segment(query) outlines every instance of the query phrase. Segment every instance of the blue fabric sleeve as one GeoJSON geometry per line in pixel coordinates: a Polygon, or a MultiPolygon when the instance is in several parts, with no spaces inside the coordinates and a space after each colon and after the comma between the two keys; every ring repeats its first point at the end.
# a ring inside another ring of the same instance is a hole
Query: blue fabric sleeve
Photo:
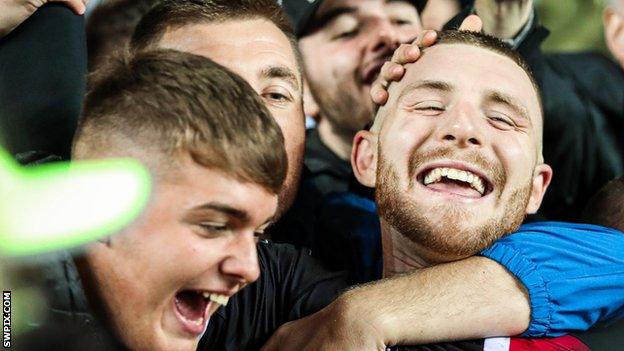
{"type": "Polygon", "coordinates": [[[553,337],[576,331],[584,331],[596,324],[608,324],[624,317],[624,233],[614,229],[592,225],[555,222],[538,222],[522,226],[518,232],[503,238],[481,253],[482,256],[492,259],[505,267],[521,281],[528,290],[531,302],[531,322],[523,337],[553,337]]]}

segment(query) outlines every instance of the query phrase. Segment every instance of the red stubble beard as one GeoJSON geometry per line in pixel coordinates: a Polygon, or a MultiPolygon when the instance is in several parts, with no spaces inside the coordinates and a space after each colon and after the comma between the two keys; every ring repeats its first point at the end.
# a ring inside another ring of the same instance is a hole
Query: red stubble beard
{"type": "Polygon", "coordinates": [[[512,191],[508,199],[501,198],[506,181],[506,177],[503,167],[489,165],[484,158],[473,154],[459,158],[449,150],[439,150],[425,154],[413,152],[410,158],[409,187],[408,191],[399,188],[399,177],[395,169],[385,158],[380,146],[376,185],[376,195],[377,211],[382,218],[404,237],[445,261],[455,260],[471,256],[490,246],[494,242],[505,235],[516,231],[524,219],[531,191],[531,183],[512,191]],[[496,203],[504,208],[498,216],[494,215],[482,222],[483,214],[471,211],[460,204],[447,203],[431,205],[417,201],[408,194],[417,184],[416,175],[411,173],[421,165],[442,158],[463,160],[479,166],[491,175],[494,191],[490,196],[498,196],[496,203]],[[473,224],[477,220],[484,224],[473,224]]]}

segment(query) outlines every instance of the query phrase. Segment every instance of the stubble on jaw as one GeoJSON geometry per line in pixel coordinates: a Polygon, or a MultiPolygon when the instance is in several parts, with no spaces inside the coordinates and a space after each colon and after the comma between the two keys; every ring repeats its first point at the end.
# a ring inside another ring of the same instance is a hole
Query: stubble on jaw
{"type": "MultiPolygon", "coordinates": [[[[459,259],[471,256],[490,246],[493,242],[506,235],[515,231],[521,224],[525,217],[525,212],[530,196],[531,184],[513,190],[499,218],[490,218],[482,225],[478,227],[467,225],[473,219],[458,205],[446,204],[438,205],[433,207],[415,202],[411,197],[399,188],[399,178],[396,171],[386,159],[380,149],[378,165],[376,188],[376,202],[379,215],[398,232],[412,242],[440,257],[459,259]]],[[[500,183],[500,178],[494,182],[500,183]]],[[[415,179],[415,175],[410,180],[415,179]]]]}
{"type": "Polygon", "coordinates": [[[372,102],[368,99],[362,102],[356,91],[357,87],[353,86],[350,82],[343,80],[334,87],[328,88],[322,86],[310,80],[309,85],[311,93],[318,105],[322,115],[330,124],[334,133],[342,137],[351,139],[358,131],[362,129],[374,119],[374,112],[372,102]]]}

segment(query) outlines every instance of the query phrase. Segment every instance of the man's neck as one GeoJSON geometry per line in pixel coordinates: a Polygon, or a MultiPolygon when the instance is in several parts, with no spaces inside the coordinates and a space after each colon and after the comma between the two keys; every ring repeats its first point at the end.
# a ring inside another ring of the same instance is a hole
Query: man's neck
{"type": "Polygon", "coordinates": [[[331,125],[327,119],[321,119],[317,127],[321,141],[327,147],[336,155],[341,159],[346,161],[350,159],[353,136],[336,133],[334,129],[331,125]]]}
{"type": "Polygon", "coordinates": [[[425,268],[448,260],[415,243],[411,240],[403,235],[386,222],[383,218],[380,218],[383,256],[383,277],[391,277],[395,275],[411,272],[417,269],[425,268]]]}

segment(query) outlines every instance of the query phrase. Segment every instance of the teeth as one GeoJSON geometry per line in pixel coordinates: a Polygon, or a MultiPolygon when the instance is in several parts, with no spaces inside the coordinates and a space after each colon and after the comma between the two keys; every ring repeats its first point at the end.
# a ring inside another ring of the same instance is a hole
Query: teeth
{"type": "Polygon", "coordinates": [[[224,306],[226,306],[229,300],[229,297],[225,295],[213,294],[204,291],[202,294],[203,298],[224,306]]]}
{"type": "Polygon", "coordinates": [[[456,169],[452,168],[435,168],[430,171],[425,175],[423,183],[427,185],[438,182],[440,181],[443,176],[449,179],[456,180],[468,183],[472,188],[476,190],[482,195],[483,195],[485,191],[485,187],[484,182],[480,177],[470,172],[456,169]]]}
{"type": "Polygon", "coordinates": [[[212,294],[204,292],[203,294],[204,298],[208,299],[211,301],[223,306],[226,306],[229,300],[228,296],[216,294],[212,294]]]}

